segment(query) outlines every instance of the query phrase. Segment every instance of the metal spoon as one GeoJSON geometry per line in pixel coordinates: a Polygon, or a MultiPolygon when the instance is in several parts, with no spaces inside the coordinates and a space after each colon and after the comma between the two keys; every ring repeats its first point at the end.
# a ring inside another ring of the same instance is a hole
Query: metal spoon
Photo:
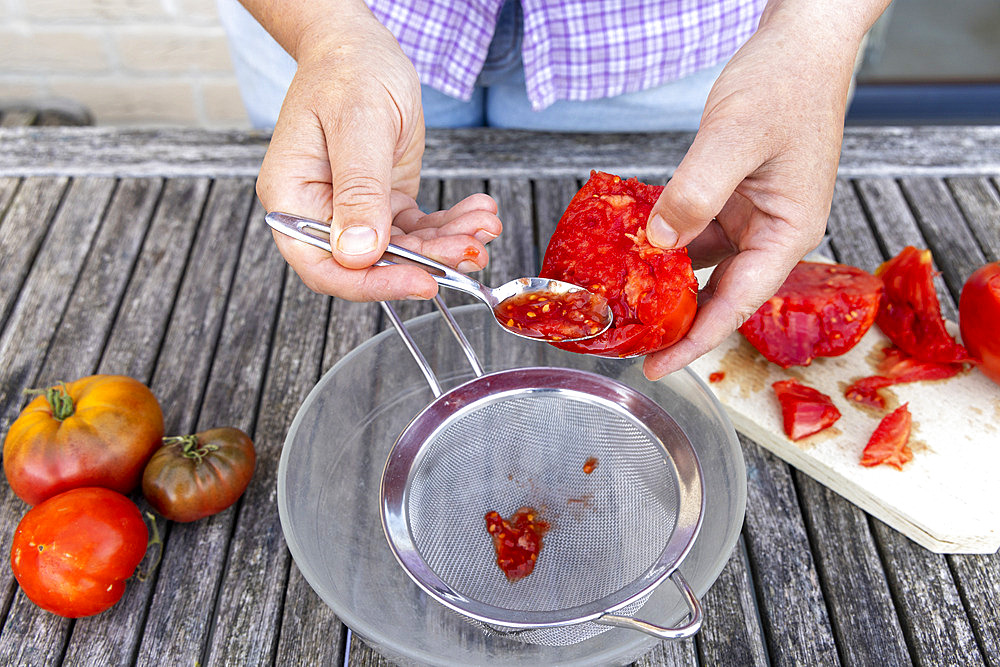
{"type": "MultiPolygon", "coordinates": [[[[491,288],[452,268],[410,250],[390,244],[382,258],[376,262],[375,266],[385,266],[397,264],[391,257],[401,258],[420,265],[442,286],[458,290],[471,295],[490,307],[498,324],[509,332],[524,338],[552,342],[571,342],[589,339],[599,335],[612,325],[613,316],[610,306],[605,305],[602,312],[588,313],[595,324],[587,328],[585,334],[572,337],[538,331],[531,331],[512,323],[510,318],[501,316],[501,310],[536,295],[540,298],[558,300],[571,293],[581,299],[595,297],[592,293],[582,287],[561,281],[537,277],[519,278],[508,282],[496,288],[491,288]]],[[[281,212],[270,212],[264,218],[270,227],[286,235],[319,248],[330,251],[329,226],[325,223],[281,212]]]]}

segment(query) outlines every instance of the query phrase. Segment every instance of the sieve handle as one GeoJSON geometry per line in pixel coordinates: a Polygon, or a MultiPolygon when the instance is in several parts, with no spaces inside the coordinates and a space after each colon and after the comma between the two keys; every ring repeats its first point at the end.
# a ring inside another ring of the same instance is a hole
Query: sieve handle
{"type": "Polygon", "coordinates": [[[683,625],[671,628],[662,627],[636,618],[606,614],[594,620],[595,623],[629,629],[637,630],[662,639],[682,639],[690,637],[696,634],[702,625],[703,617],[700,603],[689,585],[679,572],[675,570],[670,576],[671,579],[680,591],[688,606],[689,610],[688,622],[683,625]]]}

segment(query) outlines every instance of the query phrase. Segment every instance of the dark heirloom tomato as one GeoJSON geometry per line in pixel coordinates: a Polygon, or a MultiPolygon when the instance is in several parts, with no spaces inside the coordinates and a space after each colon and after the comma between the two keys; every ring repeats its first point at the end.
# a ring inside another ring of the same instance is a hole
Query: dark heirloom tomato
{"type": "Polygon", "coordinates": [[[993,262],[977,269],[968,279],[962,289],[959,307],[959,321],[962,339],[971,356],[976,360],[981,371],[995,383],[1000,384],[1000,262],[993,262]]]}
{"type": "Polygon", "coordinates": [[[874,431],[863,452],[861,465],[868,467],[885,464],[901,470],[904,464],[912,460],[913,455],[908,443],[910,437],[912,418],[906,403],[884,417],[874,431]]]}
{"type": "Polygon", "coordinates": [[[817,390],[801,384],[792,378],[773,383],[773,388],[781,406],[785,433],[791,440],[795,441],[828,428],[842,416],[829,396],[817,390]]]}
{"type": "Polygon", "coordinates": [[[609,357],[628,357],[651,353],[674,344],[686,334],[692,323],[697,309],[697,283],[686,249],[665,250],[654,247],[646,240],[645,226],[652,207],[662,191],[662,186],[655,186],[601,172],[592,172],[589,180],[573,198],[559,222],[545,253],[540,275],[579,285],[607,299],[615,316],[610,330],[591,339],[572,343],[556,343],[557,348],[609,357]]]}
{"type": "Polygon", "coordinates": [[[765,358],[786,368],[795,365],[808,365],[817,356],[830,357],[844,354],[856,345],[875,321],[882,292],[882,284],[879,279],[858,268],[845,265],[808,262],[799,262],[776,293],[757,310],[738,330],[765,358]]]}
{"type": "Polygon", "coordinates": [[[125,583],[143,559],[147,548],[148,532],[138,507],[126,497],[114,491],[97,487],[84,487],[70,490],[48,499],[28,511],[17,526],[11,550],[11,564],[14,575],[27,597],[41,608],[64,617],[75,618],[97,614],[114,605],[124,594],[125,583]]]}
{"type": "Polygon", "coordinates": [[[4,443],[4,470],[13,491],[28,504],[34,505],[63,491],[82,486],[101,486],[127,494],[138,486],[146,462],[159,445],[163,434],[163,416],[157,400],[147,387],[128,376],[95,375],[52,387],[29,403],[11,426],[4,443]]]}
{"type": "Polygon", "coordinates": [[[946,330],[933,280],[932,256],[929,250],[920,250],[908,245],[898,255],[884,263],[877,269],[876,274],[882,278],[885,286],[885,298],[876,320],[878,326],[895,345],[919,360],[942,363],[965,362],[970,360],[967,352],[946,330]]]}
{"type": "Polygon", "coordinates": [[[219,512],[233,504],[242,494],[248,485],[255,469],[255,451],[250,438],[241,430],[229,427],[212,429],[192,435],[164,439],[164,446],[157,450],[147,465],[142,478],[143,493],[153,508],[165,518],[180,522],[190,522],[219,512]]]}

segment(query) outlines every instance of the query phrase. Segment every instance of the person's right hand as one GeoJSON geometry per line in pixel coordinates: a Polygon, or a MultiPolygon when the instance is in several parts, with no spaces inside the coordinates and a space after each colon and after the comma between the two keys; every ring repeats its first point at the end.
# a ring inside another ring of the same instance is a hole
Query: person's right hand
{"type": "Polygon", "coordinates": [[[427,298],[436,294],[437,285],[425,271],[413,266],[371,267],[384,251],[392,233],[404,233],[392,241],[410,247],[444,263],[467,270],[482,268],[488,259],[483,245],[501,232],[495,202],[484,194],[461,203],[451,210],[426,216],[417,211],[415,201],[424,146],[424,129],[418,75],[390,32],[366,10],[302,28],[290,49],[299,66],[288,91],[258,177],[257,194],[267,212],[280,211],[331,223],[332,255],[275,232],[274,237],[279,250],[306,285],[315,291],[353,300],[427,298]]]}

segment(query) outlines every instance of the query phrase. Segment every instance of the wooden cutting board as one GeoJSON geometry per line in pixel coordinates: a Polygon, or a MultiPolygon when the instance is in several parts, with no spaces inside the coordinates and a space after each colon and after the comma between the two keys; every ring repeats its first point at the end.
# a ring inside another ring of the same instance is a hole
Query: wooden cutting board
{"type": "MultiPolygon", "coordinates": [[[[887,411],[872,410],[844,398],[844,389],[857,378],[876,374],[875,367],[889,341],[874,325],[854,349],[839,357],[815,359],[810,366],[785,369],[766,360],[737,332],[720,346],[691,365],[725,405],[736,429],[772,452],[926,548],[937,553],[994,553],[1000,548],[1000,388],[975,369],[945,380],[900,384],[881,391],[887,401],[887,411]],[[784,435],[780,408],[771,384],[790,377],[829,395],[843,415],[831,428],[794,443],[784,435]],[[883,415],[906,401],[913,418],[910,446],[915,457],[900,471],[884,465],[866,469],[859,464],[863,448],[883,415]],[[711,373],[723,372],[723,379],[709,383],[711,373]]],[[[949,322],[950,331],[957,335],[957,325],[949,322]]]]}

